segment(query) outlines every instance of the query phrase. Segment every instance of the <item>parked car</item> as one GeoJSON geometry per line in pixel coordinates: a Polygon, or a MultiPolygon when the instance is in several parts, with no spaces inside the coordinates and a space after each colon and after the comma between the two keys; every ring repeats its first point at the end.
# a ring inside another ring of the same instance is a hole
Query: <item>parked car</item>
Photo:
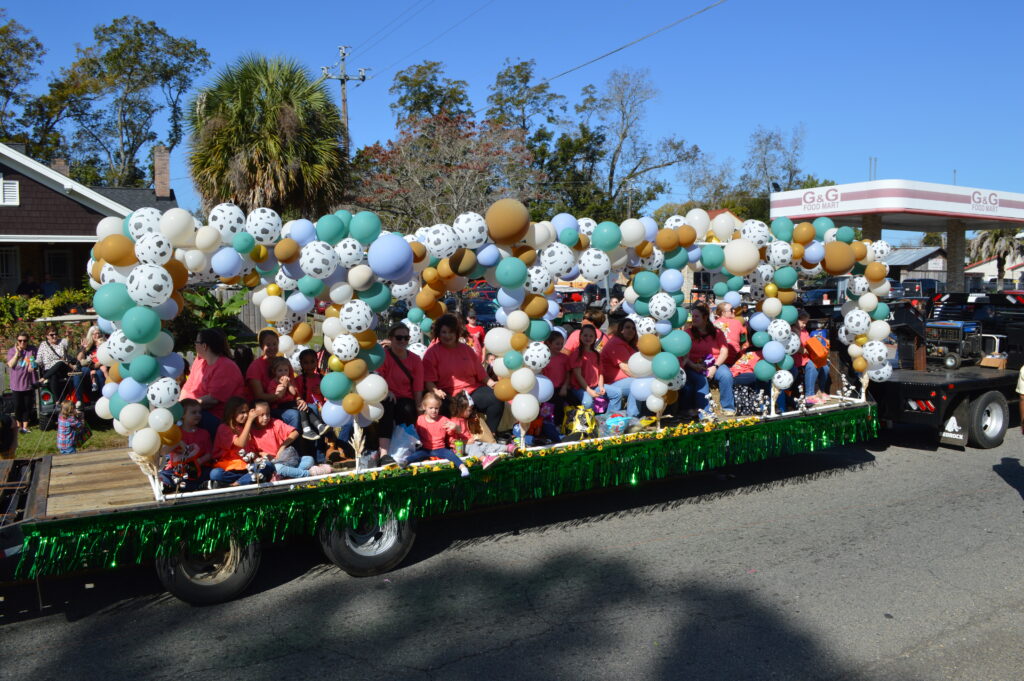
{"type": "Polygon", "coordinates": [[[805,305],[822,305],[837,304],[838,293],[836,289],[824,288],[813,289],[800,293],[800,301],[805,305]]]}
{"type": "Polygon", "coordinates": [[[929,298],[946,291],[946,283],[937,279],[927,278],[920,278],[918,279],[907,279],[902,281],[904,292],[906,297],[925,297],[929,298]]]}

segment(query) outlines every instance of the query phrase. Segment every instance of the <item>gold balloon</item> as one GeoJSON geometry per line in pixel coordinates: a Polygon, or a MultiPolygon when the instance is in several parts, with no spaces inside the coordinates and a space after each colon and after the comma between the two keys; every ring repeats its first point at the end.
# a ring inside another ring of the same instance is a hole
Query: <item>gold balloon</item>
{"type": "Polygon", "coordinates": [[[638,257],[647,258],[653,254],[654,244],[646,240],[640,242],[634,249],[638,257]]]}
{"type": "Polygon", "coordinates": [[[697,236],[695,229],[689,225],[683,225],[676,229],[678,236],[678,244],[680,247],[687,248],[695,243],[697,236]]]}
{"type": "Polygon", "coordinates": [[[808,222],[803,222],[796,225],[793,232],[793,242],[805,245],[814,240],[816,233],[815,229],[812,223],[808,222]]]}
{"type": "Polygon", "coordinates": [[[863,346],[870,340],[866,334],[860,334],[855,337],[855,343],[859,346],[863,346]]]}
{"type": "Polygon", "coordinates": [[[351,415],[355,415],[361,412],[364,406],[364,400],[358,393],[352,392],[343,397],[342,406],[345,411],[351,415]]]}
{"type": "Polygon", "coordinates": [[[116,363],[108,369],[108,380],[115,383],[120,383],[122,379],[121,370],[121,363],[116,363]]]}
{"type": "Polygon", "coordinates": [[[345,364],[346,363],[334,355],[331,355],[328,360],[328,368],[332,371],[343,371],[345,364]]]}
{"type": "Polygon", "coordinates": [[[241,276],[235,276],[233,277],[220,277],[219,280],[222,283],[226,285],[234,285],[238,284],[241,280],[241,276]]]}
{"type": "Polygon", "coordinates": [[[267,285],[265,292],[268,296],[281,296],[283,292],[279,285],[275,283],[272,283],[267,285]]]}
{"type": "Polygon", "coordinates": [[[352,335],[358,340],[360,348],[365,350],[373,348],[377,344],[378,340],[375,331],[372,329],[368,329],[352,335]]]}
{"type": "Polygon", "coordinates": [[[475,254],[471,249],[463,248],[459,248],[449,259],[450,266],[459,276],[467,276],[476,268],[477,262],[475,254]]]}
{"type": "Polygon", "coordinates": [[[858,261],[862,260],[866,257],[867,253],[867,247],[864,242],[860,241],[853,241],[850,245],[853,250],[855,259],[858,261]]]}
{"type": "Polygon", "coordinates": [[[667,406],[675,403],[678,399],[679,394],[677,390],[669,390],[663,398],[667,406]]]}
{"type": "Polygon", "coordinates": [[[344,370],[345,375],[352,381],[357,381],[361,379],[367,374],[368,368],[366,361],[361,358],[355,358],[345,363],[344,370]]]}
{"type": "Polygon", "coordinates": [[[325,313],[325,317],[339,317],[341,308],[341,306],[336,304],[332,304],[326,308],[325,313]]]}
{"type": "Polygon", "coordinates": [[[313,328],[306,322],[299,322],[292,331],[291,336],[296,344],[306,344],[313,338],[313,328]]]}
{"type": "Polygon", "coordinates": [[[854,358],[852,364],[854,371],[861,373],[865,372],[868,368],[868,364],[866,360],[862,356],[854,358]]]}
{"type": "Polygon", "coordinates": [[[793,261],[802,260],[804,256],[805,248],[803,244],[798,243],[794,243],[790,246],[792,247],[793,261]]]}
{"type": "Polygon", "coordinates": [[[825,256],[822,262],[823,269],[830,274],[835,275],[840,275],[848,273],[855,264],[854,252],[850,245],[839,241],[834,241],[825,244],[825,256]]]}
{"type": "Polygon", "coordinates": [[[797,293],[791,289],[780,289],[777,294],[777,298],[785,305],[792,305],[796,301],[797,293]]]}
{"type": "Polygon", "coordinates": [[[182,436],[181,430],[176,424],[172,424],[172,426],[167,430],[159,433],[161,444],[165,446],[172,446],[176,444],[181,440],[182,436]]]}
{"type": "Polygon", "coordinates": [[[518,394],[514,387],[512,386],[511,381],[508,377],[505,377],[498,380],[498,381],[493,387],[493,391],[496,398],[504,402],[510,402],[518,394]]]}
{"type": "Polygon", "coordinates": [[[679,235],[675,230],[668,228],[662,228],[656,233],[655,244],[659,249],[666,253],[675,250],[679,245],[679,235]]]}
{"type": "Polygon", "coordinates": [[[261,244],[257,244],[251,252],[249,257],[255,262],[264,262],[269,255],[269,251],[265,245],[261,244]]]}
{"type": "Polygon", "coordinates": [[[425,308],[423,308],[425,316],[433,320],[440,318],[446,312],[446,306],[442,303],[436,300],[425,308]]]}
{"type": "Polygon", "coordinates": [[[590,246],[590,238],[586,235],[580,233],[578,243],[573,247],[573,249],[581,252],[587,250],[590,246]]]}
{"type": "Polygon", "coordinates": [[[416,241],[409,244],[413,252],[414,262],[422,262],[427,256],[427,248],[420,242],[416,241]]]}
{"type": "Polygon", "coordinates": [[[442,258],[439,262],[436,268],[436,273],[442,281],[449,280],[457,276],[455,271],[453,271],[448,258],[442,258]]]}
{"type": "Polygon", "coordinates": [[[510,343],[511,347],[516,350],[521,352],[529,346],[530,340],[526,334],[521,332],[517,332],[513,334],[510,343]]]}
{"type": "Polygon", "coordinates": [[[301,252],[301,248],[297,241],[290,238],[285,238],[278,242],[274,248],[274,254],[278,261],[282,263],[292,263],[299,259],[301,252]]]}
{"type": "Polygon", "coordinates": [[[175,289],[180,289],[186,286],[188,282],[189,272],[183,263],[173,258],[163,266],[172,277],[173,285],[175,289]]]}
{"type": "Polygon", "coordinates": [[[657,334],[644,334],[637,340],[637,349],[643,354],[649,356],[657,355],[661,350],[661,344],[657,334]]]}
{"type": "Polygon", "coordinates": [[[94,260],[94,262],[90,272],[90,276],[94,281],[99,282],[100,280],[103,265],[105,264],[105,261],[101,259],[94,260]]]}
{"type": "Polygon", "coordinates": [[[530,217],[528,209],[518,200],[507,198],[495,202],[486,211],[485,218],[489,235],[496,244],[503,245],[515,244],[526,236],[530,225],[530,217]]]}
{"type": "Polygon", "coordinates": [[[248,288],[254,288],[258,286],[261,280],[259,274],[254,271],[251,271],[242,277],[242,283],[248,288]]]}
{"type": "Polygon", "coordinates": [[[884,264],[876,261],[868,264],[865,269],[864,276],[870,282],[875,283],[879,283],[885,279],[887,274],[886,268],[884,264]]]}
{"type": "Polygon", "coordinates": [[[777,284],[770,282],[765,285],[765,297],[777,297],[779,290],[777,284]]]}
{"type": "Polygon", "coordinates": [[[431,287],[423,287],[417,294],[415,300],[416,306],[425,311],[436,303],[438,294],[431,287]]]}
{"type": "Polygon", "coordinates": [[[544,296],[536,294],[528,293],[525,297],[524,301],[520,308],[523,311],[532,319],[541,319],[548,311],[548,301],[544,296]]]}
{"type": "Polygon", "coordinates": [[[132,240],[122,234],[110,234],[98,243],[94,254],[115,266],[120,267],[132,265],[137,261],[132,240]]]}
{"type": "Polygon", "coordinates": [[[537,250],[531,247],[523,245],[525,246],[517,246],[513,248],[513,255],[521,260],[529,267],[533,265],[536,261],[537,255],[537,250]]]}

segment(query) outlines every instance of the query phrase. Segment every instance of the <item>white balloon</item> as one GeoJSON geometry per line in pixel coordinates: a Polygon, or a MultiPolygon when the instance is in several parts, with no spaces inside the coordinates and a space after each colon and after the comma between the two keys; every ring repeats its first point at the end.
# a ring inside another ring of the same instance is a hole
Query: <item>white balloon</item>
{"type": "Polygon", "coordinates": [[[351,300],[354,293],[352,286],[345,282],[340,282],[331,286],[329,294],[329,298],[333,304],[341,305],[351,300]]]}
{"type": "Polygon", "coordinates": [[[123,222],[122,218],[112,217],[106,217],[99,221],[96,228],[97,240],[99,241],[108,236],[116,234],[123,234],[122,226],[123,222]]]}
{"type": "Polygon", "coordinates": [[[551,360],[551,351],[545,343],[535,341],[530,343],[523,353],[523,357],[524,365],[535,372],[539,373],[548,365],[551,360]]]}
{"type": "Polygon", "coordinates": [[[366,402],[361,412],[361,415],[373,422],[380,420],[384,413],[384,407],[378,403],[372,403],[366,402]]]}
{"type": "Polygon", "coordinates": [[[519,310],[515,310],[507,315],[507,319],[505,325],[508,329],[514,332],[526,332],[530,325],[530,319],[526,312],[519,310]]]}
{"type": "Polygon", "coordinates": [[[499,378],[503,378],[511,376],[511,370],[507,368],[502,357],[496,357],[492,363],[491,367],[495,375],[499,378]]]}
{"type": "Polygon", "coordinates": [[[110,409],[110,400],[106,397],[100,397],[95,403],[94,408],[96,415],[103,419],[108,420],[113,419],[113,415],[110,409]]]}
{"type": "Polygon", "coordinates": [[[156,454],[160,449],[162,445],[159,432],[151,427],[146,427],[137,430],[131,438],[131,447],[136,454],[147,457],[156,454]]]}
{"type": "Polygon", "coordinates": [[[855,309],[844,316],[844,325],[850,333],[857,335],[865,333],[870,325],[871,319],[867,312],[860,309],[855,309]]]}
{"type": "Polygon", "coordinates": [[[175,420],[173,415],[168,408],[156,408],[150,412],[148,419],[149,427],[160,433],[167,431],[174,425],[175,420]]]}
{"type": "Polygon", "coordinates": [[[126,437],[130,436],[133,433],[127,429],[118,419],[114,419],[113,424],[114,430],[120,435],[126,437]]]}
{"type": "Polygon", "coordinates": [[[785,343],[792,334],[792,329],[789,323],[782,319],[774,319],[768,326],[767,331],[773,340],[785,343]]]}
{"type": "Polygon", "coordinates": [[[652,362],[639,352],[635,352],[630,357],[627,362],[631,375],[635,378],[647,377],[652,375],[652,362]]]}
{"type": "Polygon", "coordinates": [[[866,342],[862,348],[863,352],[862,356],[868,362],[869,368],[874,369],[888,363],[888,351],[886,346],[881,341],[873,340],[866,342]]]}
{"type": "Polygon", "coordinates": [[[156,339],[147,344],[146,349],[148,353],[156,357],[162,357],[171,353],[174,348],[174,338],[168,333],[162,330],[158,335],[156,339]]]}
{"type": "Polygon", "coordinates": [[[884,279],[876,285],[871,287],[870,292],[874,294],[879,298],[883,298],[888,297],[891,291],[891,284],[888,279],[884,279]]]}
{"type": "Polygon", "coordinates": [[[763,302],[761,311],[767,316],[774,319],[781,314],[783,306],[782,302],[777,298],[766,298],[763,302]]]}
{"type": "Polygon", "coordinates": [[[539,414],[540,406],[539,401],[533,395],[527,394],[519,394],[514,397],[511,403],[511,410],[514,418],[520,423],[529,423],[535,420],[539,414]]]}
{"type": "Polygon", "coordinates": [[[285,300],[280,296],[269,296],[260,304],[260,312],[266,321],[273,323],[281,321],[286,317],[288,309],[285,300]]]}
{"type": "Polygon", "coordinates": [[[486,333],[484,341],[485,349],[495,355],[502,356],[511,349],[511,341],[513,333],[510,329],[501,327],[494,327],[486,333]]]}
{"type": "Polygon", "coordinates": [[[714,218],[711,222],[711,228],[716,237],[723,242],[731,240],[736,227],[735,221],[729,213],[721,213],[714,218]]]}
{"type": "Polygon", "coordinates": [[[623,298],[626,302],[632,305],[639,299],[639,296],[633,288],[631,284],[624,289],[623,298]]]}
{"type": "Polygon", "coordinates": [[[876,382],[883,382],[887,381],[891,378],[893,371],[893,367],[887,363],[876,368],[870,369],[868,372],[869,379],[876,382]]]}
{"type": "Polygon", "coordinates": [[[657,414],[662,412],[665,408],[666,404],[662,396],[652,394],[646,398],[646,405],[649,410],[657,414]]]}
{"type": "Polygon", "coordinates": [[[129,403],[122,408],[118,419],[127,430],[133,432],[145,427],[148,423],[149,409],[141,403],[129,403]]]}
{"type": "Polygon", "coordinates": [[[184,261],[185,266],[190,272],[197,273],[207,270],[210,266],[210,261],[208,255],[202,251],[197,249],[186,250],[184,261]]]}
{"type": "Polygon", "coordinates": [[[853,342],[848,345],[848,353],[852,360],[862,356],[863,352],[862,347],[853,342]]]}
{"type": "Polygon", "coordinates": [[[279,344],[279,351],[282,355],[287,356],[291,354],[296,349],[296,344],[293,338],[286,334],[284,334],[279,336],[278,346],[279,344]]]}
{"type": "Polygon", "coordinates": [[[868,292],[861,295],[858,299],[858,307],[862,310],[869,313],[873,311],[878,306],[878,297],[873,293],[868,292]]]}
{"type": "Polygon", "coordinates": [[[891,331],[890,325],[885,320],[873,320],[870,324],[866,333],[869,339],[873,341],[882,341],[890,335],[891,331]]]}
{"type": "Polygon", "coordinates": [[[184,247],[194,243],[195,222],[193,216],[186,210],[179,208],[171,208],[162,215],[159,222],[159,230],[174,246],[184,247]]]}
{"type": "Polygon", "coordinates": [[[668,383],[656,378],[650,382],[651,391],[652,395],[663,397],[670,390],[668,383]]]}
{"type": "Polygon", "coordinates": [[[223,242],[221,232],[214,226],[208,225],[198,229],[195,238],[195,248],[205,253],[211,253],[219,249],[223,242]]]}
{"type": "Polygon", "coordinates": [[[384,378],[376,374],[370,373],[356,385],[356,392],[368,402],[373,403],[378,403],[382,401],[387,397],[388,391],[388,384],[384,378]]]}
{"type": "Polygon", "coordinates": [[[794,379],[793,374],[787,370],[778,370],[773,377],[772,380],[773,385],[780,390],[787,390],[793,385],[794,379]]]}
{"type": "Polygon", "coordinates": [[[258,308],[264,299],[265,300],[268,295],[265,287],[262,287],[253,291],[250,297],[250,302],[258,308]]]}
{"type": "Polygon", "coordinates": [[[332,348],[335,355],[343,361],[348,361],[355,358],[361,350],[357,339],[352,335],[343,332],[334,337],[332,344],[332,348]]]}
{"type": "Polygon", "coordinates": [[[646,230],[643,223],[638,219],[630,218],[623,221],[619,226],[621,233],[621,242],[623,246],[630,247],[634,247],[645,240],[646,230]]]}
{"type": "Polygon", "coordinates": [[[97,350],[97,359],[101,365],[109,367],[117,363],[117,360],[112,357],[105,341],[99,347],[97,350]]]}
{"type": "Polygon", "coordinates": [[[322,332],[325,337],[333,339],[336,336],[344,331],[344,327],[340,320],[336,317],[326,317],[322,324],[322,332]]]}
{"type": "Polygon", "coordinates": [[[685,219],[685,223],[693,227],[697,234],[698,240],[700,240],[704,237],[711,222],[710,217],[704,209],[696,208],[687,212],[685,219]]]}
{"type": "Polygon", "coordinates": [[[528,393],[533,389],[536,384],[536,375],[531,368],[523,367],[514,371],[510,377],[511,383],[518,393],[528,393]]]}

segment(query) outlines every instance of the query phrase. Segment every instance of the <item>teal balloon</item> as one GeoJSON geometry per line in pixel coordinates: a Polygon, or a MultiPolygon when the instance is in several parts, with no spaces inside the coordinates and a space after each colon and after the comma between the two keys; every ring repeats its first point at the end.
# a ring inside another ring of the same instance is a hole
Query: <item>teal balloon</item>
{"type": "Polygon", "coordinates": [[[109,399],[109,404],[110,410],[114,419],[118,419],[122,409],[128,404],[118,393],[114,393],[109,399]]]}
{"type": "Polygon", "coordinates": [[[819,241],[823,241],[827,231],[835,227],[834,223],[830,218],[824,217],[820,217],[815,219],[812,223],[815,229],[816,235],[816,239],[819,241]]]}
{"type": "Polygon", "coordinates": [[[622,236],[621,231],[616,223],[610,221],[606,221],[597,225],[594,230],[591,240],[591,246],[605,252],[609,252],[620,246],[622,236]]]}
{"type": "Polygon", "coordinates": [[[467,277],[470,281],[482,279],[484,278],[487,270],[487,267],[483,265],[478,262],[475,266],[471,273],[467,277]]]}
{"type": "Polygon", "coordinates": [[[98,316],[111,321],[120,321],[128,310],[134,307],[135,303],[129,295],[126,284],[118,282],[109,282],[104,284],[94,293],[93,306],[98,316]]]}
{"type": "Polygon", "coordinates": [[[435,257],[431,256],[428,266],[436,268],[440,261],[440,258],[435,257]]]}
{"type": "Polygon", "coordinates": [[[425,317],[419,324],[420,328],[423,333],[429,333],[432,327],[433,320],[425,317]]]}
{"type": "Polygon", "coordinates": [[[370,211],[361,211],[353,216],[349,225],[349,229],[350,235],[363,245],[368,245],[374,241],[380,234],[382,230],[380,218],[374,213],[370,211]]]}
{"type": "Polygon", "coordinates": [[[518,289],[524,285],[528,276],[528,269],[525,263],[520,259],[516,257],[507,257],[502,259],[497,266],[495,273],[496,279],[502,287],[509,289],[518,289]]]}
{"type": "Polygon", "coordinates": [[[848,244],[852,243],[855,238],[855,232],[853,228],[848,226],[842,226],[837,230],[836,237],[837,240],[848,244]]]}
{"type": "Polygon", "coordinates": [[[543,320],[531,320],[528,332],[529,338],[533,341],[543,342],[546,341],[552,332],[551,327],[547,321],[543,320]]]}
{"type": "Polygon", "coordinates": [[[890,314],[890,309],[888,304],[883,302],[879,302],[876,307],[871,313],[871,318],[874,320],[887,320],[890,314]]]}
{"type": "Polygon", "coordinates": [[[407,314],[407,318],[411,321],[418,324],[424,319],[424,314],[423,310],[417,307],[414,307],[409,310],[407,314]]]}
{"type": "Polygon", "coordinates": [[[637,314],[644,316],[649,316],[650,311],[648,302],[642,299],[638,299],[633,303],[633,307],[637,314]]]}
{"type": "Polygon", "coordinates": [[[506,368],[513,371],[523,367],[523,357],[521,352],[514,350],[510,350],[503,355],[503,360],[506,368]]]}
{"type": "Polygon", "coordinates": [[[358,353],[357,357],[363,359],[368,365],[371,371],[372,371],[378,368],[384,363],[385,357],[385,351],[383,347],[378,344],[368,349],[362,350],[358,353]]]}
{"type": "Polygon", "coordinates": [[[256,244],[255,238],[247,232],[239,232],[234,235],[232,239],[232,247],[239,253],[245,255],[251,253],[256,244]]]}
{"type": "Polygon", "coordinates": [[[676,358],[684,356],[688,354],[692,347],[692,339],[686,332],[680,329],[675,329],[664,336],[661,340],[661,346],[664,351],[672,354],[676,358]]]}
{"type": "Polygon", "coordinates": [[[684,307],[677,307],[676,312],[672,320],[672,326],[678,328],[684,326],[689,319],[689,311],[684,307]]]}
{"type": "Polygon", "coordinates": [[[772,340],[771,336],[765,331],[756,331],[752,336],[751,340],[754,346],[759,348],[763,348],[765,344],[772,340]]]}
{"type": "Polygon", "coordinates": [[[781,217],[773,220],[770,228],[773,236],[777,239],[783,241],[791,241],[794,229],[794,224],[792,220],[786,217],[781,217]]]}
{"type": "Polygon", "coordinates": [[[686,299],[686,294],[681,291],[680,291],[669,294],[678,306],[684,303],[686,299]]]}
{"type": "Polygon", "coordinates": [[[787,354],[779,364],[779,368],[783,369],[788,371],[792,369],[795,363],[794,358],[787,354]]]}
{"type": "Polygon", "coordinates": [[[340,217],[335,214],[322,216],[316,223],[316,231],[317,239],[335,245],[348,235],[348,226],[340,217]]]}
{"type": "Polygon", "coordinates": [[[652,370],[655,376],[660,379],[666,381],[670,380],[676,376],[680,368],[679,358],[674,353],[667,351],[662,351],[656,355],[652,361],[652,370]]]}
{"type": "Polygon", "coordinates": [[[689,259],[687,250],[682,248],[677,248],[665,254],[664,269],[672,269],[681,270],[689,264],[689,259]]]}
{"type": "Polygon", "coordinates": [[[579,242],[579,233],[573,229],[564,229],[558,236],[558,241],[563,244],[570,247],[575,247],[579,242]]]}
{"type": "Polygon", "coordinates": [[[798,275],[796,269],[790,266],[785,266],[776,270],[773,277],[773,281],[779,288],[786,289],[792,288],[797,283],[798,275]]]}
{"type": "Polygon", "coordinates": [[[758,361],[754,368],[754,373],[757,379],[764,382],[770,382],[776,373],[776,368],[770,363],[763,359],[758,361]]]}
{"type": "Polygon", "coordinates": [[[183,416],[183,407],[180,402],[175,402],[172,406],[168,408],[176,422],[180,421],[183,416]]]}
{"type": "Polygon", "coordinates": [[[255,267],[256,272],[264,279],[269,279],[275,276],[280,269],[279,265],[275,265],[269,269],[263,269],[258,266],[255,267]]]}
{"type": "Polygon", "coordinates": [[[144,354],[136,358],[130,363],[128,375],[140,383],[147,384],[153,381],[157,376],[160,370],[160,365],[156,358],[148,354],[144,354]]]}
{"type": "Polygon", "coordinates": [[[642,298],[649,298],[659,292],[661,287],[660,283],[660,279],[658,275],[649,271],[642,271],[636,274],[633,283],[633,290],[642,298]]]}
{"type": "Polygon", "coordinates": [[[722,247],[715,244],[707,244],[701,248],[701,261],[705,268],[709,270],[718,270],[724,263],[724,251],[722,247]]]}
{"type": "Polygon", "coordinates": [[[320,390],[326,399],[336,401],[340,400],[351,391],[352,385],[352,381],[343,372],[337,371],[327,373],[322,379],[320,386],[320,390]]]}
{"type": "Polygon", "coordinates": [[[362,291],[358,293],[358,298],[367,303],[374,312],[381,313],[389,308],[392,300],[392,296],[390,288],[378,281],[373,283],[366,291],[362,291]]]}
{"type": "Polygon", "coordinates": [[[716,297],[724,297],[728,293],[730,289],[726,282],[720,281],[714,284],[712,288],[714,293],[716,297]]]}
{"type": "Polygon", "coordinates": [[[737,292],[741,290],[746,283],[743,277],[735,275],[729,278],[727,282],[728,290],[737,292]]]}
{"type": "Polygon", "coordinates": [[[305,275],[298,280],[298,290],[310,298],[314,298],[322,293],[324,286],[324,282],[310,275],[305,275]]]}
{"type": "Polygon", "coordinates": [[[783,305],[783,306],[778,318],[782,319],[791,325],[797,322],[799,315],[799,311],[794,305],[783,305]]]}
{"type": "Polygon", "coordinates": [[[335,216],[342,220],[342,221],[345,226],[346,232],[345,236],[348,237],[348,229],[353,217],[352,213],[350,211],[342,209],[335,212],[334,215],[335,216]]]}
{"type": "Polygon", "coordinates": [[[121,322],[122,331],[126,337],[136,343],[146,344],[152,341],[159,335],[161,328],[161,321],[156,311],[144,306],[135,306],[124,313],[121,322]]]}
{"type": "Polygon", "coordinates": [[[130,229],[130,222],[133,214],[130,214],[122,219],[122,234],[130,239],[134,241],[130,229]]]}

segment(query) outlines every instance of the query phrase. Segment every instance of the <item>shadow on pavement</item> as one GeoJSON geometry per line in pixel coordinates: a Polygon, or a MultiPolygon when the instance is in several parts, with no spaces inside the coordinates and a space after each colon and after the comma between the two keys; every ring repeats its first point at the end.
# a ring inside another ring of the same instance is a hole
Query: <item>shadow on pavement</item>
{"type": "Polygon", "coordinates": [[[1017,458],[1003,457],[1000,463],[993,466],[993,471],[999,475],[1005,482],[1017,491],[1024,500],[1024,469],[1017,458]]]}

